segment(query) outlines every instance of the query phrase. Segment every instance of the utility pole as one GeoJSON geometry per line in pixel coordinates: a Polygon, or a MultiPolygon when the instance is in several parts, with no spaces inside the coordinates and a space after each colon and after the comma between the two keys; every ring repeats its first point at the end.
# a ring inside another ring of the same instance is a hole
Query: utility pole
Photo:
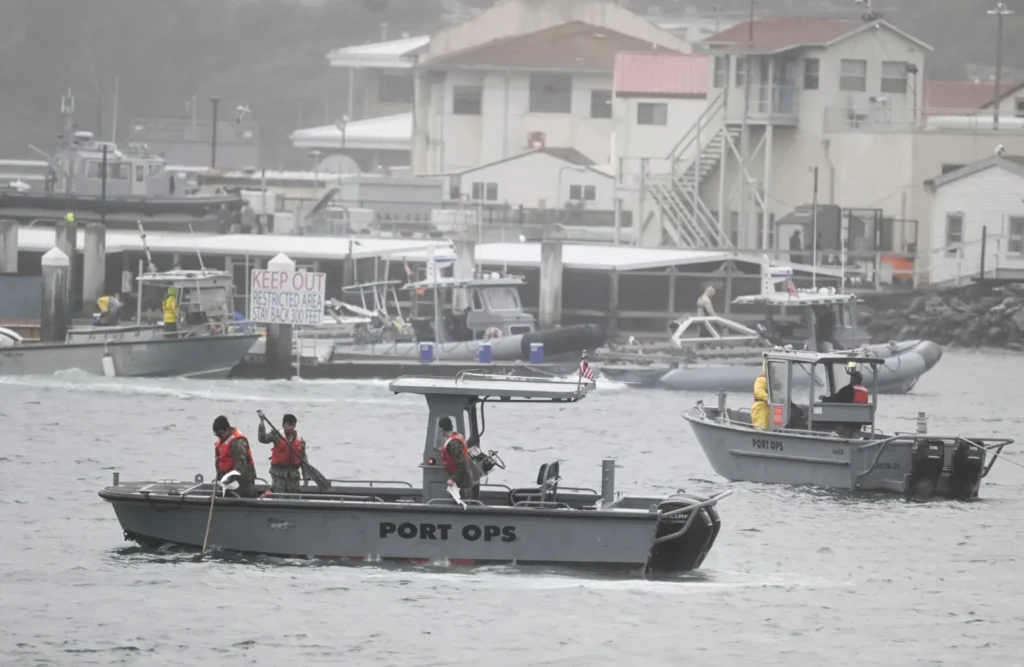
{"type": "Polygon", "coordinates": [[[999,2],[995,8],[987,11],[987,14],[997,16],[996,65],[994,81],[993,108],[993,129],[998,130],[999,126],[999,109],[1001,92],[1000,88],[1001,84],[1002,48],[1003,21],[1004,17],[1015,13],[1006,7],[1004,3],[999,2]]]}
{"type": "Polygon", "coordinates": [[[218,104],[221,98],[211,97],[210,101],[212,105],[212,126],[211,149],[211,155],[210,168],[214,169],[216,165],[217,135],[218,113],[218,104]]]}
{"type": "MultiPolygon", "coordinates": [[[[747,50],[744,60],[744,106],[741,123],[740,150],[740,175],[741,183],[738,221],[740,225],[747,225],[745,210],[748,196],[747,169],[747,161],[749,149],[749,135],[748,120],[750,101],[750,89],[752,53],[754,48],[754,16],[755,0],[750,0],[750,14],[748,24],[748,41],[747,50]]],[[[751,211],[757,211],[753,196],[751,199],[751,211]]],[[[756,221],[756,213],[752,216],[756,221]]]]}

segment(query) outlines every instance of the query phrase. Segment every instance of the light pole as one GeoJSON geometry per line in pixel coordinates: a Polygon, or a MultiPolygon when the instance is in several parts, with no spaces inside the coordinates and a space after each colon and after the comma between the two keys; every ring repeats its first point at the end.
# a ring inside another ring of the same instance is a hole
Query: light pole
{"type": "Polygon", "coordinates": [[[1006,7],[1004,3],[999,2],[994,9],[987,10],[987,14],[997,16],[996,65],[994,83],[993,106],[993,128],[998,130],[999,124],[999,115],[1001,74],[1003,21],[1004,17],[1015,13],[1006,7]]]}
{"type": "Polygon", "coordinates": [[[211,147],[210,169],[215,169],[216,165],[217,135],[218,111],[218,105],[221,98],[215,97],[209,97],[212,107],[212,124],[211,147]]]}

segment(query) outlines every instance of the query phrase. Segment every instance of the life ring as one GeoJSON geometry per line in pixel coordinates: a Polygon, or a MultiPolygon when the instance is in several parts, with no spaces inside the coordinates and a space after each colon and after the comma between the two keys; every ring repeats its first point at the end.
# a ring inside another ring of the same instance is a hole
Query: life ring
{"type": "Polygon", "coordinates": [[[503,332],[497,327],[489,327],[484,333],[484,340],[489,340],[498,339],[503,337],[503,332]]]}

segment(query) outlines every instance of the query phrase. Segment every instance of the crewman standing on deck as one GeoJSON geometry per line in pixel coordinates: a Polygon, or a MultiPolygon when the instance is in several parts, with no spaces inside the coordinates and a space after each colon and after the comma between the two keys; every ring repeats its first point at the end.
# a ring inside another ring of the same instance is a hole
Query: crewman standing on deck
{"type": "Polygon", "coordinates": [[[768,430],[769,426],[769,412],[766,370],[763,366],[763,371],[755,380],[753,389],[754,397],[754,402],[751,409],[751,422],[754,427],[760,430],[768,430]]]}
{"type": "Polygon", "coordinates": [[[213,432],[218,438],[215,444],[215,461],[217,478],[221,479],[226,474],[232,471],[237,471],[240,475],[237,479],[240,487],[235,492],[242,498],[252,498],[256,496],[255,489],[256,472],[247,437],[240,432],[237,428],[233,428],[226,417],[222,415],[217,417],[213,424],[213,432]]]}
{"type": "Polygon", "coordinates": [[[460,497],[466,499],[471,497],[474,483],[468,448],[465,438],[454,430],[450,417],[444,417],[439,420],[438,426],[445,440],[442,450],[442,459],[445,471],[449,476],[447,482],[449,486],[457,486],[460,491],[460,497]]]}
{"type": "Polygon", "coordinates": [[[273,444],[270,462],[270,471],[273,493],[300,493],[300,486],[302,479],[302,463],[308,464],[305,442],[296,431],[297,418],[291,414],[284,415],[282,423],[282,432],[269,435],[266,430],[266,417],[261,410],[257,412],[261,420],[258,431],[258,441],[264,444],[273,444]]]}
{"type": "Polygon", "coordinates": [[[178,312],[177,291],[177,287],[169,287],[162,304],[163,318],[163,326],[165,335],[172,337],[176,335],[178,322],[178,312]]]}

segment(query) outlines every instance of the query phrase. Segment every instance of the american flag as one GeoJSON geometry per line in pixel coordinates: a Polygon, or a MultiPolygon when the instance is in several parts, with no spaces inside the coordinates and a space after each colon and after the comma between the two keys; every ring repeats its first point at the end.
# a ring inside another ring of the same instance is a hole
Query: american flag
{"type": "Polygon", "coordinates": [[[588,380],[592,382],[594,381],[594,377],[593,372],[591,367],[585,358],[582,358],[579,371],[580,377],[588,380]]]}
{"type": "Polygon", "coordinates": [[[787,291],[789,295],[794,297],[798,296],[798,292],[796,287],[792,280],[787,280],[787,291]]]}

